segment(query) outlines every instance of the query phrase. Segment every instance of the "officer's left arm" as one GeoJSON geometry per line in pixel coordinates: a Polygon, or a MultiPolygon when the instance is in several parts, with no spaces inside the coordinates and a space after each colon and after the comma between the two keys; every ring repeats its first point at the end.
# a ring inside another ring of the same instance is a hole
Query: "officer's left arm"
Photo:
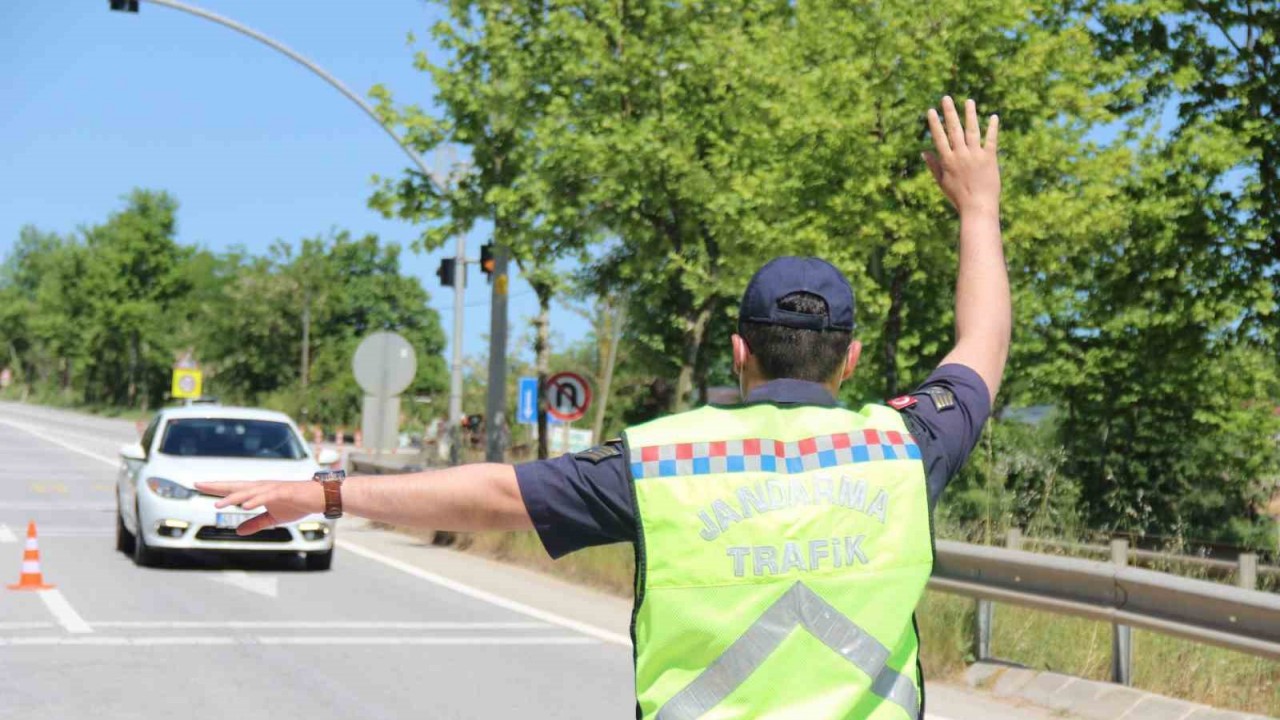
{"type": "MultiPolygon", "coordinates": [[[[396,525],[455,531],[526,530],[534,527],[521,496],[513,466],[504,464],[482,463],[408,474],[352,477],[342,484],[343,510],[347,514],[396,525]]],[[[247,510],[265,508],[266,512],[242,524],[236,531],[242,536],[325,511],[323,487],[314,482],[263,482],[197,483],[197,490],[222,497],[215,505],[219,508],[237,505],[247,510]]]]}

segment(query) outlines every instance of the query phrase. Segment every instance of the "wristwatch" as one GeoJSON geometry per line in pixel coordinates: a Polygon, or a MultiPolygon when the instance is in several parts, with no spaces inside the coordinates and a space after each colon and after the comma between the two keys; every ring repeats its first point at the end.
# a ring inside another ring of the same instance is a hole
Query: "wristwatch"
{"type": "Polygon", "coordinates": [[[324,517],[328,519],[336,519],[343,516],[341,493],[341,486],[346,477],[344,470],[322,470],[314,474],[312,479],[322,485],[325,499],[324,517]]]}

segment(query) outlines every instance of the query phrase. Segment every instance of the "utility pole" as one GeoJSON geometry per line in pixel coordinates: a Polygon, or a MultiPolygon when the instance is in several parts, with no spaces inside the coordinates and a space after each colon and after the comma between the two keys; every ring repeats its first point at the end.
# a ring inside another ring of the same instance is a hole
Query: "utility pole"
{"type": "MultiPolygon", "coordinates": [[[[506,387],[507,353],[508,267],[509,253],[501,243],[502,238],[495,237],[493,252],[494,267],[492,277],[488,386],[486,405],[486,462],[504,462],[506,446],[506,387]]],[[[495,218],[494,232],[497,237],[500,226],[495,218]]]]}
{"type": "Polygon", "coordinates": [[[465,234],[459,233],[456,239],[456,251],[453,282],[454,288],[453,326],[451,347],[451,377],[447,434],[449,438],[450,464],[455,465],[461,464],[461,451],[462,435],[461,431],[463,380],[463,330],[465,305],[466,247],[465,234]]]}

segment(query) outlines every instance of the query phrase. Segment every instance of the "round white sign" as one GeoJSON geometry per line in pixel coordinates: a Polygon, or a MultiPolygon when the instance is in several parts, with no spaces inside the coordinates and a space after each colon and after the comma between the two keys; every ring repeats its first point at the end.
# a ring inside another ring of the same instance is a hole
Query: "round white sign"
{"type": "Polygon", "coordinates": [[[411,384],[416,373],[416,352],[405,338],[394,332],[380,331],[367,336],[358,346],[353,359],[353,370],[358,384],[368,394],[377,397],[392,397],[400,394],[411,384]]]}

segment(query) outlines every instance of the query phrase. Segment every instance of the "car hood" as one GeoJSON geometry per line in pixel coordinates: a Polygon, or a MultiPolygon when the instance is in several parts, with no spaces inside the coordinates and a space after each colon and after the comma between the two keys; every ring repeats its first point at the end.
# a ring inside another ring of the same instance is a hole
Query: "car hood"
{"type": "Polygon", "coordinates": [[[301,481],[310,480],[313,474],[321,468],[310,458],[295,461],[274,459],[206,458],[176,458],[157,455],[147,466],[145,472],[148,477],[162,477],[189,487],[195,482],[272,480],[289,481],[301,481]]]}

